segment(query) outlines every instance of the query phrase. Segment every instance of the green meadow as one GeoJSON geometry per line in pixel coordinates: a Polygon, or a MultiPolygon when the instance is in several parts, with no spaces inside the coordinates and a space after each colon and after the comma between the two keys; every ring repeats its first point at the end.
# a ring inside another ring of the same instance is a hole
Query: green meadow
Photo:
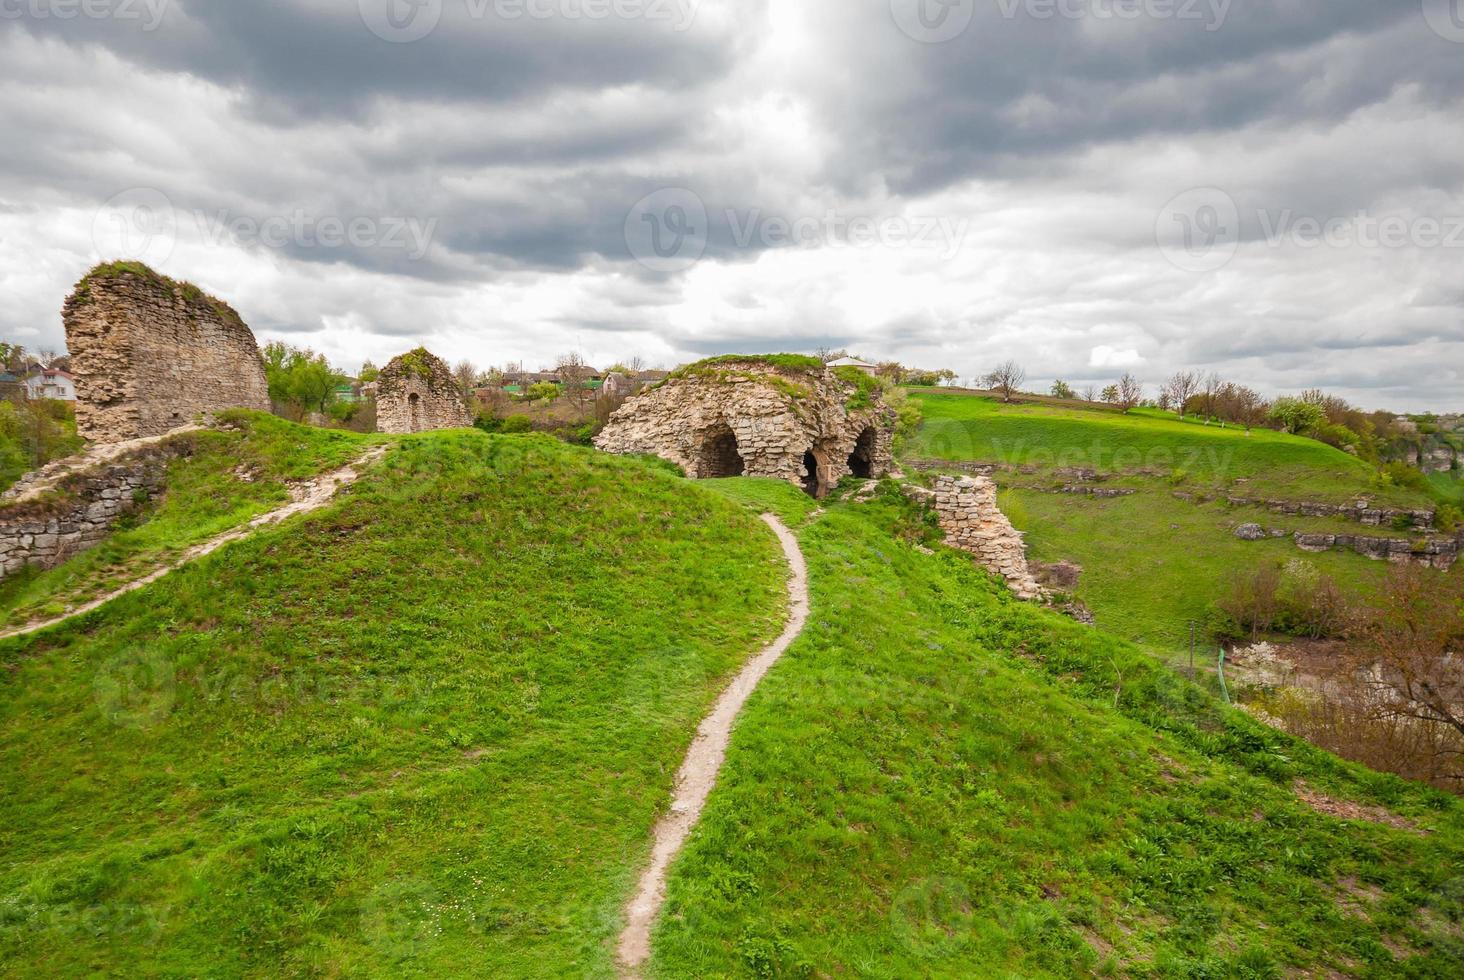
{"type": "Polygon", "coordinates": [[[80,619],[32,638],[0,642],[0,976],[477,976],[610,975],[620,907],[649,846],[649,832],[700,717],[745,657],[782,628],[786,571],[775,539],[749,512],[655,467],[565,446],[549,439],[462,432],[407,438],[328,510],[260,532],[80,619]]]}

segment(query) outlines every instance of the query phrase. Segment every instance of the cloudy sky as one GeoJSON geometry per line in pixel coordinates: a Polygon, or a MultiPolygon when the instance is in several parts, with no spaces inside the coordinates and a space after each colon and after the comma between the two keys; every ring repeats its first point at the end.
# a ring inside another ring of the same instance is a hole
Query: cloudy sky
{"type": "Polygon", "coordinates": [[[63,346],[59,306],[75,280],[99,259],[140,258],[231,301],[260,336],[318,348],[348,370],[423,343],[447,359],[543,366],[568,349],[604,363],[634,355],[668,366],[710,353],[835,348],[973,375],[1014,356],[1037,383],[1106,381],[1129,369],[1153,383],[1179,367],[1209,367],[1273,393],[1322,385],[1370,408],[1464,410],[1464,0],[0,0],[0,335],[34,348],[63,346]]]}

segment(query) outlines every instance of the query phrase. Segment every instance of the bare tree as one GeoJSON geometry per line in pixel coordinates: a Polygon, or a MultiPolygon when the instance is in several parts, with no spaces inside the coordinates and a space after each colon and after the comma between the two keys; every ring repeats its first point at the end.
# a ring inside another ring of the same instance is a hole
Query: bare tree
{"type": "Polygon", "coordinates": [[[1198,376],[1193,372],[1177,372],[1165,383],[1164,392],[1168,397],[1171,406],[1179,415],[1181,419],[1185,417],[1189,401],[1199,391],[1200,383],[1198,376]]]}
{"type": "Polygon", "coordinates": [[[557,358],[555,370],[566,394],[572,399],[580,416],[583,417],[586,404],[592,394],[589,384],[591,369],[578,352],[567,352],[557,358]]]}
{"type": "Polygon", "coordinates": [[[1093,384],[1088,384],[1081,390],[1080,395],[1081,399],[1087,402],[1092,403],[1097,401],[1099,397],[1099,392],[1097,386],[1093,384]]]}
{"type": "Polygon", "coordinates": [[[1014,395],[1026,379],[1026,370],[1013,360],[1008,360],[984,376],[983,383],[990,389],[1001,393],[1003,402],[1010,403],[1014,395]]]}
{"type": "Polygon", "coordinates": [[[1117,403],[1126,414],[1143,401],[1143,384],[1131,373],[1125,373],[1118,383],[1118,399],[1117,403]]]}
{"type": "Polygon", "coordinates": [[[825,346],[821,346],[815,350],[814,356],[825,363],[840,359],[848,356],[848,351],[845,349],[835,349],[825,346]]]}
{"type": "Polygon", "coordinates": [[[1202,412],[1207,418],[1214,417],[1218,414],[1216,408],[1217,397],[1224,387],[1224,383],[1218,373],[1212,371],[1201,375],[1198,384],[1202,398],[1202,412]]]}
{"type": "Polygon", "coordinates": [[[37,354],[37,359],[41,366],[48,369],[52,368],[61,357],[55,349],[43,348],[37,354]]]}
{"type": "Polygon", "coordinates": [[[459,361],[453,370],[453,375],[465,400],[471,401],[478,381],[479,372],[476,366],[468,360],[464,359],[459,361]]]}
{"type": "MultiPolygon", "coordinates": [[[[1459,661],[1464,641],[1464,611],[1459,588],[1438,572],[1414,565],[1397,565],[1390,570],[1377,607],[1353,628],[1346,671],[1367,689],[1371,714],[1380,719],[1406,719],[1419,725],[1438,726],[1464,737],[1464,672],[1459,661]]],[[[1449,767],[1455,779],[1464,776],[1457,745],[1449,767]]]]}

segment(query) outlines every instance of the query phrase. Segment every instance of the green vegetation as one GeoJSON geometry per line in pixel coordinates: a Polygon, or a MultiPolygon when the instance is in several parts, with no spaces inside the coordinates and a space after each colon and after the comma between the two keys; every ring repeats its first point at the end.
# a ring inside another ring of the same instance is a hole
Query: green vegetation
{"type": "Polygon", "coordinates": [[[261,352],[267,377],[270,398],[290,413],[294,421],[302,421],[311,413],[327,414],[337,404],[338,388],[348,380],[346,375],[332,368],[325,356],[308,349],[293,347],[277,341],[266,344],[261,352]]]}
{"type": "Polygon", "coordinates": [[[722,366],[752,363],[767,365],[785,371],[802,373],[813,372],[821,372],[824,368],[824,363],[820,358],[803,355],[781,353],[783,354],[732,354],[715,356],[699,361],[673,372],[673,376],[680,376],[722,366]]]}
{"type": "Polygon", "coordinates": [[[191,282],[173,279],[138,261],[126,260],[100,263],[89,271],[78,284],[72,294],[71,301],[80,304],[89,303],[91,299],[90,286],[100,279],[116,278],[126,275],[138,276],[162,288],[178,293],[191,303],[208,305],[224,320],[240,325],[244,325],[241,317],[228,303],[206,292],[191,282]]]}
{"type": "Polygon", "coordinates": [[[368,440],[352,434],[296,425],[266,414],[241,410],[222,414],[223,428],[172,437],[183,452],[169,463],[164,497],[145,504],[117,526],[116,532],[99,545],[50,570],[27,569],[0,581],[0,626],[11,627],[55,615],[138,578],[188,548],[289,501],[285,482],[302,480],[343,465],[361,453],[368,440]]]}
{"type": "Polygon", "coordinates": [[[782,628],[785,567],[773,536],[741,508],[652,466],[567,447],[547,438],[452,432],[406,438],[335,506],[252,537],[40,638],[0,643],[0,972],[9,975],[493,976],[608,975],[620,908],[649,849],[649,832],[700,717],[744,658],[782,628]]]}
{"type": "Polygon", "coordinates": [[[1423,493],[1381,481],[1374,466],[1315,440],[1266,430],[1204,424],[1197,420],[1180,421],[1164,412],[1138,410],[1128,415],[1038,404],[1003,405],[992,399],[948,392],[916,391],[911,393],[922,405],[927,423],[909,449],[911,456],[953,461],[973,460],[1033,468],[1042,474],[1063,468],[1091,468],[1107,474],[1175,477],[1191,486],[1211,491],[1233,490],[1241,479],[1255,482],[1244,494],[1343,503],[1365,494],[1381,505],[1425,508],[1430,502],[1423,493]]]}
{"type": "Polygon", "coordinates": [[[21,476],[54,460],[74,454],[82,448],[84,442],[77,434],[74,411],[68,403],[51,400],[30,400],[18,402],[0,399],[0,491],[10,488],[21,476]]]}
{"type": "Polygon", "coordinates": [[[835,374],[843,383],[853,386],[855,392],[845,401],[845,407],[851,411],[858,411],[870,407],[883,387],[880,379],[859,368],[851,366],[844,366],[833,369],[835,374]]]}
{"type": "Polygon", "coordinates": [[[737,497],[778,508],[795,523],[810,567],[813,607],[809,627],[753,698],[738,726],[718,787],[673,875],[655,946],[657,976],[1023,976],[1277,977],[1307,972],[1420,977],[1455,976],[1461,958],[1459,868],[1464,857],[1464,803],[1348,764],[1231,711],[1124,642],[1015,601],[964,556],[899,540],[920,521],[891,488],[869,505],[833,503],[813,522],[797,490],[768,483],[754,495],[741,483],[737,497]],[[1327,797],[1392,810],[1402,827],[1324,815],[1298,796],[1299,781],[1327,797]]]}

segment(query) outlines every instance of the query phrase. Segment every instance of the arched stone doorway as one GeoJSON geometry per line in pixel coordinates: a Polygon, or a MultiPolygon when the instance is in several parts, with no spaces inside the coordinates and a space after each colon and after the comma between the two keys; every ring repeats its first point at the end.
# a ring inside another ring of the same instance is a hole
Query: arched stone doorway
{"type": "Polygon", "coordinates": [[[872,478],[874,474],[874,459],[877,446],[878,433],[874,427],[870,426],[865,428],[857,440],[853,451],[848,459],[848,466],[852,475],[859,478],[866,479],[872,478]]]}
{"type": "Polygon", "coordinates": [[[703,436],[697,454],[697,479],[709,479],[742,476],[745,471],[745,464],[741,456],[735,433],[725,423],[708,430],[703,436]]]}
{"type": "Polygon", "coordinates": [[[827,453],[823,448],[811,447],[805,453],[803,458],[804,474],[801,481],[804,490],[811,496],[818,498],[825,497],[829,489],[829,473],[827,463],[827,453]]]}
{"type": "Polygon", "coordinates": [[[422,431],[421,412],[421,402],[419,394],[412,392],[408,397],[409,431],[414,433],[422,431]]]}

